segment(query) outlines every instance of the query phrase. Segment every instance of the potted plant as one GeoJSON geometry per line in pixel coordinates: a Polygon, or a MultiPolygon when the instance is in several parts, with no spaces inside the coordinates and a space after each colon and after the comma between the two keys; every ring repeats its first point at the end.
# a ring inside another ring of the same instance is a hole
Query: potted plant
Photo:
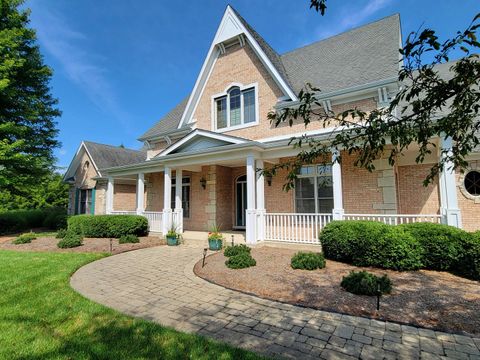
{"type": "Polygon", "coordinates": [[[208,237],[209,249],[215,251],[222,249],[224,237],[223,236],[220,232],[220,226],[214,224],[208,234],[208,237]]]}
{"type": "Polygon", "coordinates": [[[166,235],[167,245],[171,246],[175,246],[179,244],[179,239],[180,235],[177,231],[178,228],[177,227],[174,223],[172,223],[166,235]]]}

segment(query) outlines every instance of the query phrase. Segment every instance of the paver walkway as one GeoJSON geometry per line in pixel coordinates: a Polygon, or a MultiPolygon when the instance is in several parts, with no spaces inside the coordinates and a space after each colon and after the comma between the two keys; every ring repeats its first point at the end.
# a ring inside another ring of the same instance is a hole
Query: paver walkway
{"type": "Polygon", "coordinates": [[[195,276],[192,268],[202,255],[202,249],[195,246],[168,247],[164,246],[129,252],[102,259],[84,266],[73,275],[71,281],[72,287],[88,298],[128,314],[157,322],[181,331],[193,332],[267,355],[303,359],[315,358],[338,359],[348,358],[379,359],[385,358],[426,359],[435,359],[447,357],[462,359],[480,359],[480,339],[466,336],[455,335],[391,323],[309,309],[262,299],[213,285],[195,276]]]}

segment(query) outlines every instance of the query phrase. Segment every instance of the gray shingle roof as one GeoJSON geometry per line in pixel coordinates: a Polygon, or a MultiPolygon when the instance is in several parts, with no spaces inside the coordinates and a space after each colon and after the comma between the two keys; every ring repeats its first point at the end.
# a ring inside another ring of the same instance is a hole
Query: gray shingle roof
{"type": "Polygon", "coordinates": [[[117,146],[103,144],[87,141],[83,141],[89,153],[99,170],[111,167],[126,165],[143,162],[146,158],[146,152],[124,148],[117,146]]]}
{"type": "Polygon", "coordinates": [[[297,93],[308,82],[317,87],[323,92],[328,92],[348,88],[398,76],[399,64],[400,29],[400,16],[396,14],[380,20],[292,51],[282,55],[281,58],[293,88],[297,93]]]}
{"type": "MultiPolygon", "coordinates": [[[[297,94],[308,82],[317,87],[323,92],[329,92],[366,84],[398,76],[399,64],[400,30],[400,16],[396,14],[366,25],[314,43],[310,45],[280,55],[234,10],[239,19],[252,35],[282,77],[297,94]]],[[[139,140],[146,140],[169,132],[177,129],[188,101],[187,97],[139,138],[139,140]]]]}
{"type": "Polygon", "coordinates": [[[189,98],[189,95],[177,105],[161,119],[151,128],[138,138],[138,140],[146,140],[169,132],[177,129],[186,106],[189,98]]]}

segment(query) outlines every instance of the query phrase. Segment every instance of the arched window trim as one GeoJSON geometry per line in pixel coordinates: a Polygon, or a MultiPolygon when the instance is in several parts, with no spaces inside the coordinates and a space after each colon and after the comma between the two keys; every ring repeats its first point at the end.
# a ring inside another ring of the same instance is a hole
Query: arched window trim
{"type": "Polygon", "coordinates": [[[258,91],[258,83],[254,83],[246,85],[238,83],[230,83],[223,92],[212,96],[212,106],[211,113],[212,131],[224,132],[258,125],[259,121],[258,91]],[[230,116],[230,93],[234,88],[239,88],[240,92],[240,115],[241,119],[239,125],[231,125],[230,116]],[[249,90],[254,90],[255,120],[251,122],[245,123],[244,104],[244,93],[249,90]],[[217,128],[217,102],[223,99],[225,99],[226,113],[226,126],[221,128],[217,128]]]}

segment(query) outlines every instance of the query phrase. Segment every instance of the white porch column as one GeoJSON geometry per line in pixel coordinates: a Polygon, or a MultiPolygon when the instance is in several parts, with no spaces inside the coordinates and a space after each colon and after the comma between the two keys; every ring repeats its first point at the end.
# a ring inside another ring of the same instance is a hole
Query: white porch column
{"type": "Polygon", "coordinates": [[[344,215],[343,200],[342,176],[340,163],[334,161],[339,157],[338,151],[332,151],[332,163],[333,161],[332,170],[333,192],[334,200],[334,206],[332,216],[334,220],[342,220],[344,215]]]}
{"type": "Polygon", "coordinates": [[[163,227],[162,231],[164,235],[167,233],[171,225],[172,218],[171,199],[171,169],[168,167],[164,167],[164,197],[163,220],[163,227]]]}
{"type": "Polygon", "coordinates": [[[143,214],[144,210],[145,210],[144,201],[145,190],[144,181],[144,173],[139,173],[137,177],[136,196],[136,211],[139,215],[143,214]]]}
{"type": "Polygon", "coordinates": [[[114,181],[113,177],[108,177],[107,189],[106,196],[106,212],[107,214],[111,214],[113,210],[113,206],[114,188],[114,181]]]}
{"type": "MultiPolygon", "coordinates": [[[[455,171],[454,172],[452,162],[448,161],[444,165],[443,171],[441,172],[439,180],[440,189],[441,211],[442,219],[445,224],[460,228],[462,227],[461,220],[461,213],[458,206],[457,191],[455,171]]],[[[452,139],[448,137],[443,139],[441,149],[449,151],[452,147],[452,139]]],[[[444,153],[442,156],[445,157],[444,153]]]]}
{"type": "Polygon", "coordinates": [[[257,172],[256,183],[256,197],[257,219],[257,237],[258,241],[263,241],[265,236],[265,212],[266,214],[265,205],[264,182],[264,177],[261,171],[264,169],[264,164],[263,160],[257,160],[256,163],[257,172]]]}
{"type": "Polygon", "coordinates": [[[175,192],[175,208],[176,220],[175,224],[177,227],[179,232],[182,233],[183,231],[183,220],[182,197],[182,191],[183,187],[182,174],[182,169],[177,169],[176,172],[176,178],[175,183],[176,181],[175,192]]]}
{"type": "Polygon", "coordinates": [[[246,221],[246,242],[249,244],[255,244],[257,240],[256,237],[256,222],[255,199],[255,160],[253,155],[248,155],[246,159],[247,186],[247,198],[246,221]]]}

